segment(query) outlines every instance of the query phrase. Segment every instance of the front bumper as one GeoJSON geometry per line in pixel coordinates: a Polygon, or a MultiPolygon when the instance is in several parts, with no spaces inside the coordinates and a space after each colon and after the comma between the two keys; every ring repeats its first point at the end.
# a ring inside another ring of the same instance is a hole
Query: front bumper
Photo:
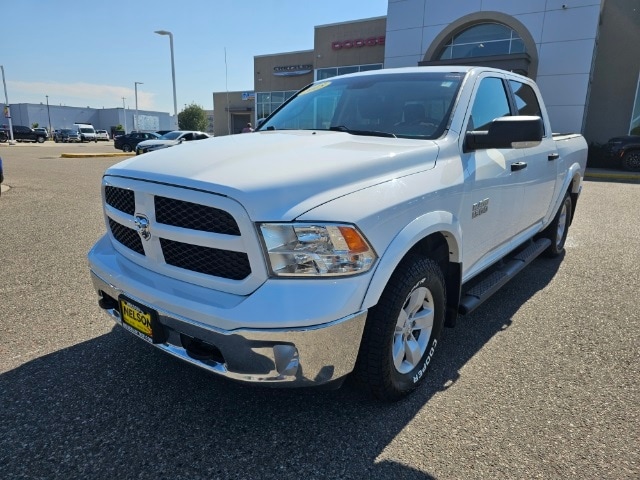
{"type": "MultiPolygon", "coordinates": [[[[159,309],[154,305],[146,305],[158,311],[158,319],[167,335],[165,342],[153,344],[158,348],[187,362],[230,379],[251,383],[284,387],[314,386],[341,379],[353,370],[355,363],[368,311],[362,311],[331,322],[305,327],[274,329],[250,329],[220,330],[159,309]]],[[[101,278],[92,270],[92,280],[100,298],[100,305],[118,324],[122,325],[117,301],[122,291],[101,278]]],[[[145,305],[146,303],[126,292],[129,298],[145,305]]]]}

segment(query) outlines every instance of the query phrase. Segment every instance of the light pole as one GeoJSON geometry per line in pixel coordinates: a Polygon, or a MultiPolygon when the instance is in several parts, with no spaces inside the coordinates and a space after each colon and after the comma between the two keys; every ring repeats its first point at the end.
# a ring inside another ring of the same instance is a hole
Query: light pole
{"type": "Polygon", "coordinates": [[[10,111],[10,107],[8,99],[6,84],[5,78],[4,67],[0,64],[0,70],[1,70],[4,89],[5,97],[5,107],[7,110],[8,114],[9,126],[10,140],[9,144],[12,145],[14,144],[14,138],[12,126],[12,120],[10,111]]]}
{"type": "Polygon", "coordinates": [[[174,58],[173,35],[171,32],[164,30],[160,30],[153,32],[160,35],[168,35],[170,40],[171,65],[172,71],[173,94],[174,110],[174,126],[177,121],[177,103],[176,92],[175,71],[174,58]]]}
{"type": "Polygon", "coordinates": [[[125,98],[127,97],[122,97],[123,105],[124,122],[124,126],[125,134],[127,131],[126,114],[125,102],[125,98]]]}
{"type": "Polygon", "coordinates": [[[139,126],[138,107],[137,86],[139,84],[143,84],[143,82],[134,82],[135,96],[135,110],[136,108],[135,114],[135,118],[134,127],[136,131],[139,131],[139,126]]]}
{"type": "Polygon", "coordinates": [[[49,125],[49,135],[52,136],[53,136],[51,121],[50,114],[50,110],[49,106],[48,95],[44,95],[46,96],[47,109],[49,125]]]}

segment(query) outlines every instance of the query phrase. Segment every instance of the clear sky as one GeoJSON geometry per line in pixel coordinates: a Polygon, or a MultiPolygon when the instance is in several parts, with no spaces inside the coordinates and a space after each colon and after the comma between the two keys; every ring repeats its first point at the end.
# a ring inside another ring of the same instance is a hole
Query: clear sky
{"type": "MultiPolygon", "coordinates": [[[[138,88],[138,108],[173,113],[173,100],[169,37],[155,34],[156,29],[173,32],[178,112],[187,104],[195,103],[206,109],[213,109],[212,93],[226,91],[253,91],[253,56],[313,49],[315,26],[387,15],[387,0],[244,0],[117,0],[70,1],[66,0],[0,0],[0,65],[4,66],[9,103],[45,103],[47,94],[49,104],[99,108],[123,107],[123,96],[127,108],[135,108],[134,82],[144,82],[138,88]]],[[[0,92],[0,103],[4,103],[4,92],[0,92]]]]}

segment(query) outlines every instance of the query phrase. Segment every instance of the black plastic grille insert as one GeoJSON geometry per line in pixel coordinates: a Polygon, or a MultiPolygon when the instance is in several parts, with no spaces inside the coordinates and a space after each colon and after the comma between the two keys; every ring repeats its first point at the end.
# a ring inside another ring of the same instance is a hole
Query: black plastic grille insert
{"type": "Polygon", "coordinates": [[[136,230],[131,229],[120,224],[109,218],[109,227],[115,239],[120,243],[126,247],[144,256],[145,254],[141,239],[136,230]]]}
{"type": "Polygon", "coordinates": [[[135,200],[134,191],[111,186],[105,186],[105,193],[106,203],[114,208],[127,214],[134,215],[135,211],[135,200]]]}
{"type": "Polygon", "coordinates": [[[156,221],[160,223],[190,229],[208,232],[239,236],[240,232],[239,228],[234,218],[227,212],[216,208],[161,196],[154,197],[156,221]]]}
{"type": "Polygon", "coordinates": [[[174,266],[201,273],[234,280],[241,280],[247,277],[251,272],[249,261],[247,254],[245,253],[187,244],[168,239],[160,238],[160,240],[166,263],[174,266]]]}

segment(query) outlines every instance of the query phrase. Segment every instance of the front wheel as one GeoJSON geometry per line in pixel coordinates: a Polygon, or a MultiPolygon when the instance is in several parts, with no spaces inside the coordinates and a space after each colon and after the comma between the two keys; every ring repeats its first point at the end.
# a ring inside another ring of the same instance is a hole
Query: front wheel
{"type": "Polygon", "coordinates": [[[371,309],[368,316],[356,365],[355,374],[358,380],[365,385],[376,398],[389,401],[395,401],[410,393],[426,377],[426,373],[431,362],[444,324],[446,295],[444,278],[438,264],[433,260],[416,255],[410,255],[402,261],[390,279],[377,305],[371,309]]]}
{"type": "Polygon", "coordinates": [[[0,133],[0,143],[6,143],[8,139],[8,136],[6,134],[2,133],[0,133]]]}
{"type": "Polygon", "coordinates": [[[565,244],[571,219],[572,211],[572,200],[570,194],[567,192],[557,213],[552,222],[545,230],[543,235],[551,240],[551,244],[545,252],[545,255],[549,257],[558,257],[564,250],[565,244]]]}
{"type": "Polygon", "coordinates": [[[44,137],[37,137],[37,143],[44,143],[45,139],[44,137]]]}
{"type": "Polygon", "coordinates": [[[625,154],[622,159],[622,168],[629,171],[640,172],[640,150],[635,151],[630,151],[625,154]]]}
{"type": "Polygon", "coordinates": [[[122,148],[123,152],[131,152],[132,150],[131,146],[127,144],[123,144],[122,148]]]}

